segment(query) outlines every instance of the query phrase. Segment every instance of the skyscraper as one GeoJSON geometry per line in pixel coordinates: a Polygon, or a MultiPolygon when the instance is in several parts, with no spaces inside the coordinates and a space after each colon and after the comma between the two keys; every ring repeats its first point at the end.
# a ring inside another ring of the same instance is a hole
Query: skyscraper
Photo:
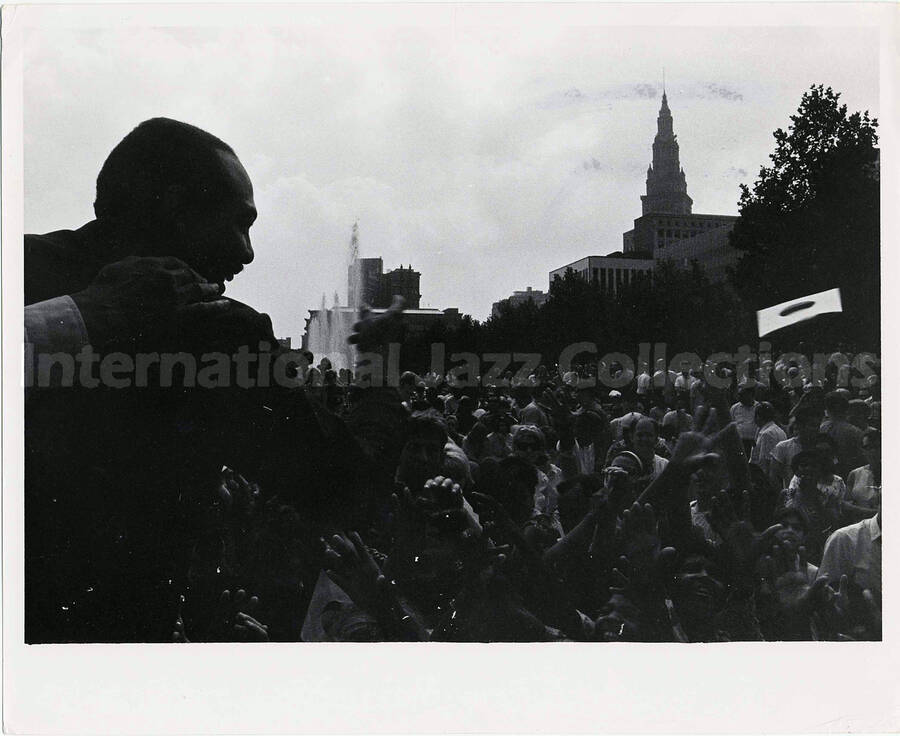
{"type": "Polygon", "coordinates": [[[738,255],[728,242],[728,236],[738,217],[729,215],[697,214],[692,213],[693,200],[687,193],[686,176],[680,164],[679,147],[665,90],[657,119],[657,132],[652,145],[652,162],[647,171],[646,194],[641,196],[642,215],[634,221],[634,227],[623,234],[622,250],[602,256],[588,256],[551,271],[549,280],[564,276],[569,268],[586,280],[597,283],[604,292],[617,293],[622,286],[649,276],[661,260],[669,261],[681,268],[689,268],[694,260],[703,267],[710,279],[716,281],[725,280],[727,268],[736,262],[738,255]]]}
{"type": "Polygon", "coordinates": [[[641,195],[642,207],[642,214],[660,213],[673,214],[692,214],[692,199],[688,196],[685,174],[679,163],[679,147],[676,136],[673,131],[673,119],[667,101],[666,93],[663,91],[662,102],[657,121],[658,128],[652,147],[653,154],[652,163],[648,168],[646,184],[646,195],[641,195]]]}
{"type": "Polygon", "coordinates": [[[634,228],[623,234],[623,251],[626,256],[662,259],[677,259],[684,265],[692,259],[706,260],[706,247],[701,250],[686,247],[687,241],[701,237],[693,246],[708,241],[715,250],[722,250],[727,244],[727,233],[737,218],[733,216],[698,214],[692,212],[693,201],[687,192],[686,177],[680,164],[678,140],[674,132],[673,119],[664,91],[657,119],[657,132],[652,145],[652,162],[648,169],[646,181],[646,194],[641,196],[642,216],[634,220],[634,228]]]}

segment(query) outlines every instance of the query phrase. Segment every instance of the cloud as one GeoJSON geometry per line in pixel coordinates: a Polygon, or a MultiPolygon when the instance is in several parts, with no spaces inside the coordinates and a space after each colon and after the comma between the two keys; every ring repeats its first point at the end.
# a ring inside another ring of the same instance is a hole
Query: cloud
{"type": "Polygon", "coordinates": [[[710,83],[705,86],[705,90],[712,96],[731,101],[742,101],[744,98],[741,93],[720,85],[712,83],[710,83]]]}

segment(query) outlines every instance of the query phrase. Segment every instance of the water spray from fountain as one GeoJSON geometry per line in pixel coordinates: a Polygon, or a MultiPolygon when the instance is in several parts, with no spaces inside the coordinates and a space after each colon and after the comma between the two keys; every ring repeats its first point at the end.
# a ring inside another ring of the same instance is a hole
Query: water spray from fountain
{"type": "Polygon", "coordinates": [[[309,347],[318,362],[323,357],[328,358],[333,369],[354,368],[356,348],[347,342],[362,305],[361,270],[359,264],[359,246],[358,223],[354,223],[345,265],[348,276],[347,292],[347,304],[341,306],[338,292],[334,291],[332,307],[328,307],[325,293],[323,292],[319,311],[309,328],[309,347]]]}

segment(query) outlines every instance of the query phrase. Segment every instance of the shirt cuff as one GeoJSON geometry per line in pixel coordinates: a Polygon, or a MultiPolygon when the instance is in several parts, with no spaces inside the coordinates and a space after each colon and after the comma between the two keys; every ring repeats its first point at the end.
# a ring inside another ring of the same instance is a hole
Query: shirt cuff
{"type": "Polygon", "coordinates": [[[34,354],[45,353],[77,353],[90,342],[89,336],[80,311],[70,296],[65,295],[26,306],[24,310],[25,343],[33,346],[34,354]]]}

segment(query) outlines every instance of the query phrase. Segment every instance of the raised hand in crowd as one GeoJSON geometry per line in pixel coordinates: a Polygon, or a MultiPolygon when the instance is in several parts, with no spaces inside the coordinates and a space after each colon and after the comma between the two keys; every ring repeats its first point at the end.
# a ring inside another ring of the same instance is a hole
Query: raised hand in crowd
{"type": "Polygon", "coordinates": [[[782,640],[807,640],[813,635],[810,627],[812,614],[828,602],[827,580],[810,575],[805,547],[796,548],[774,544],[770,552],[759,560],[760,583],[757,593],[757,609],[766,626],[767,638],[782,640]]]}
{"type": "Polygon", "coordinates": [[[783,528],[780,524],[774,524],[758,534],[751,521],[751,491],[741,491],[739,504],[735,504],[730,493],[724,490],[714,496],[712,503],[712,525],[724,541],[721,548],[722,556],[733,585],[738,586],[752,586],[757,561],[763,552],[771,543],[777,532],[783,528]]]}
{"type": "Polygon", "coordinates": [[[860,589],[852,583],[847,575],[842,575],[835,590],[831,585],[825,587],[826,602],[817,608],[813,621],[817,638],[840,641],[880,641],[882,637],[882,616],[880,592],[869,589],[860,589]]]}
{"type": "Polygon", "coordinates": [[[396,294],[389,308],[382,314],[374,314],[367,306],[360,309],[360,319],[353,326],[353,332],[348,339],[349,343],[356,346],[361,353],[370,352],[378,352],[391,342],[398,342],[402,334],[402,314],[405,304],[404,298],[396,294]]]}
{"type": "MultiPolygon", "coordinates": [[[[245,590],[239,589],[232,595],[231,591],[226,589],[221,594],[205,631],[199,639],[195,637],[192,641],[219,642],[265,642],[269,640],[268,627],[260,622],[251,615],[259,603],[257,596],[248,596],[245,590]]],[[[172,638],[174,642],[187,643],[191,641],[188,637],[181,608],[184,602],[182,597],[174,627],[172,638]]]]}

